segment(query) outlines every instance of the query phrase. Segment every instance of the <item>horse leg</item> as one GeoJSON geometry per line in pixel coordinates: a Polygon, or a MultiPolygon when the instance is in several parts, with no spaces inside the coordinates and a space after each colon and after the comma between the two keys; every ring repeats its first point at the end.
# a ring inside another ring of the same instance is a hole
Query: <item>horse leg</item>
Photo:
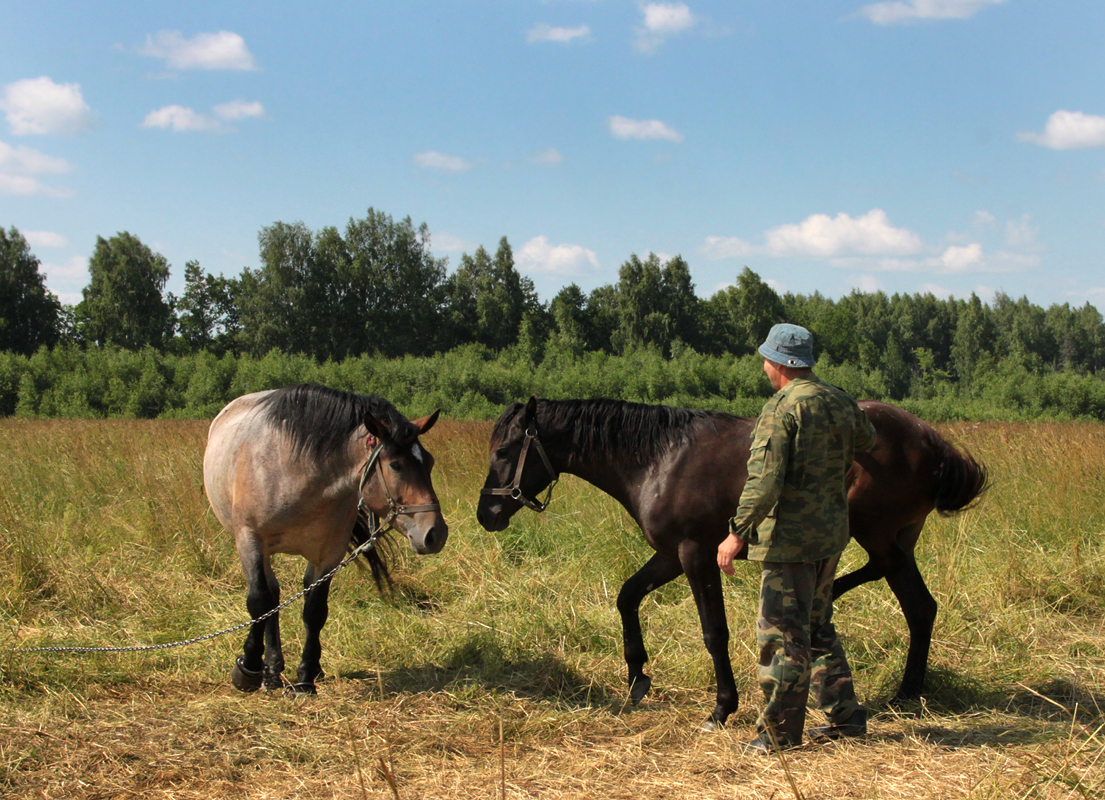
{"type": "MultiPolygon", "coordinates": [[[[279,617],[279,612],[273,614],[265,622],[264,686],[268,690],[279,690],[283,688],[283,681],[282,674],[285,668],[285,664],[282,652],[279,617]]],[[[272,600],[272,609],[280,605],[280,585],[272,568],[271,560],[266,559],[264,564],[266,581],[272,600]]]]}
{"type": "Polygon", "coordinates": [[[890,563],[886,576],[886,580],[899,602],[906,620],[910,635],[907,658],[902,680],[896,699],[903,700],[919,697],[923,691],[932,634],[938,607],[937,603],[929,591],[917,566],[912,547],[924,522],[902,529],[900,536],[905,533],[906,547],[899,543],[890,551],[890,563]]]}
{"type": "MultiPolygon", "coordinates": [[[[236,660],[231,676],[233,685],[242,691],[251,692],[267,682],[265,654],[266,640],[274,635],[279,642],[279,628],[270,633],[269,619],[251,624],[243,646],[243,653],[236,660]]],[[[257,546],[240,547],[240,559],[248,587],[246,605],[251,618],[256,620],[278,606],[278,596],[273,593],[274,575],[270,582],[271,565],[257,546]]]]}
{"type": "Polygon", "coordinates": [[[885,569],[881,563],[876,564],[874,557],[870,557],[868,561],[864,566],[834,580],[833,589],[833,600],[837,599],[846,592],[865,583],[882,579],[885,574],[885,569]]]}
{"type": "Polygon", "coordinates": [[[717,563],[716,546],[711,548],[689,538],[680,543],[679,556],[693,593],[699,614],[705,646],[713,661],[717,687],[716,706],[710,717],[703,726],[704,730],[712,731],[724,726],[728,716],[738,709],[739,698],[729,654],[729,631],[727,623],[720,570],[717,563]]]}
{"type": "Polygon", "coordinates": [[[624,582],[617,599],[617,607],[622,620],[624,655],[628,669],[628,680],[631,702],[636,706],[650,689],[651,679],[642,671],[648,657],[643,639],[638,609],[644,597],[653,590],[670,582],[680,575],[683,570],[679,560],[670,555],[657,552],[635,574],[624,582]]]}
{"type": "MultiPolygon", "coordinates": [[[[330,588],[330,580],[326,580],[314,588],[306,595],[302,615],[305,631],[305,640],[297,675],[297,681],[292,688],[296,694],[316,694],[315,680],[321,676],[320,657],[321,653],[320,634],[328,616],[328,596],[330,588]]],[[[308,565],[304,578],[305,589],[316,581],[321,572],[312,565],[308,565]]]]}

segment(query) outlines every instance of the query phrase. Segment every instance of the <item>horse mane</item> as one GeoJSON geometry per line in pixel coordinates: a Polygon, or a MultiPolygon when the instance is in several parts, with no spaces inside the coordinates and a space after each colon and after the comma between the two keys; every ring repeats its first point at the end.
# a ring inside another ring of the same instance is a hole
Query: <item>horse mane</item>
{"type": "MultiPolygon", "coordinates": [[[[595,399],[540,400],[539,413],[542,430],[550,435],[570,435],[572,450],[581,455],[601,454],[606,457],[624,457],[637,464],[647,464],[665,453],[674,444],[689,440],[695,427],[725,415],[715,412],[599,398],[595,399]]],[[[496,432],[511,410],[507,410],[496,425],[496,432]]]]}
{"type": "Polygon", "coordinates": [[[363,424],[366,413],[383,422],[389,430],[388,440],[398,446],[406,446],[418,436],[417,428],[388,401],[378,396],[362,395],[311,384],[300,384],[274,390],[260,401],[259,406],[265,418],[289,437],[296,457],[308,452],[318,462],[344,449],[355,429],[363,424]]]}

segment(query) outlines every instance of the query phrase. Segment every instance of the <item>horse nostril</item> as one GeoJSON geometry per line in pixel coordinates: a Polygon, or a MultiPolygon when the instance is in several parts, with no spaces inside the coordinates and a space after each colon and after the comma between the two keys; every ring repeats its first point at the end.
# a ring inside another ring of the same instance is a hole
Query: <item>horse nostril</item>
{"type": "Polygon", "coordinates": [[[423,543],[425,550],[433,552],[435,548],[437,536],[437,531],[436,527],[431,527],[426,533],[424,537],[423,543]]]}

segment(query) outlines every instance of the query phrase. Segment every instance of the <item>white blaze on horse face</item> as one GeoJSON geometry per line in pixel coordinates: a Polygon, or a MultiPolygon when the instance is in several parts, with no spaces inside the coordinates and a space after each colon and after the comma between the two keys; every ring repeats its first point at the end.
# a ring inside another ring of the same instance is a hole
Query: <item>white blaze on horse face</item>
{"type": "Polygon", "coordinates": [[[420,464],[424,465],[425,463],[423,453],[418,443],[417,442],[412,445],[411,450],[412,455],[420,464]]]}

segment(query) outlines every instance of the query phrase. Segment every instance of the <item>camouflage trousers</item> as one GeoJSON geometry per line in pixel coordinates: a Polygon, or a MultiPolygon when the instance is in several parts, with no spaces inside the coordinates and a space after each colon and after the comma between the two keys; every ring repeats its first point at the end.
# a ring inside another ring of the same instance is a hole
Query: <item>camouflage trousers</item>
{"type": "Polygon", "coordinates": [[[844,723],[860,706],[855,696],[851,671],[832,621],[832,588],[839,554],[817,562],[763,562],[759,617],[757,624],[757,643],[759,647],[759,680],[767,703],[757,723],[757,730],[769,738],[773,735],[780,744],[799,744],[803,737],[807,700],[812,688],[818,708],[825,713],[830,724],[844,723]]]}

